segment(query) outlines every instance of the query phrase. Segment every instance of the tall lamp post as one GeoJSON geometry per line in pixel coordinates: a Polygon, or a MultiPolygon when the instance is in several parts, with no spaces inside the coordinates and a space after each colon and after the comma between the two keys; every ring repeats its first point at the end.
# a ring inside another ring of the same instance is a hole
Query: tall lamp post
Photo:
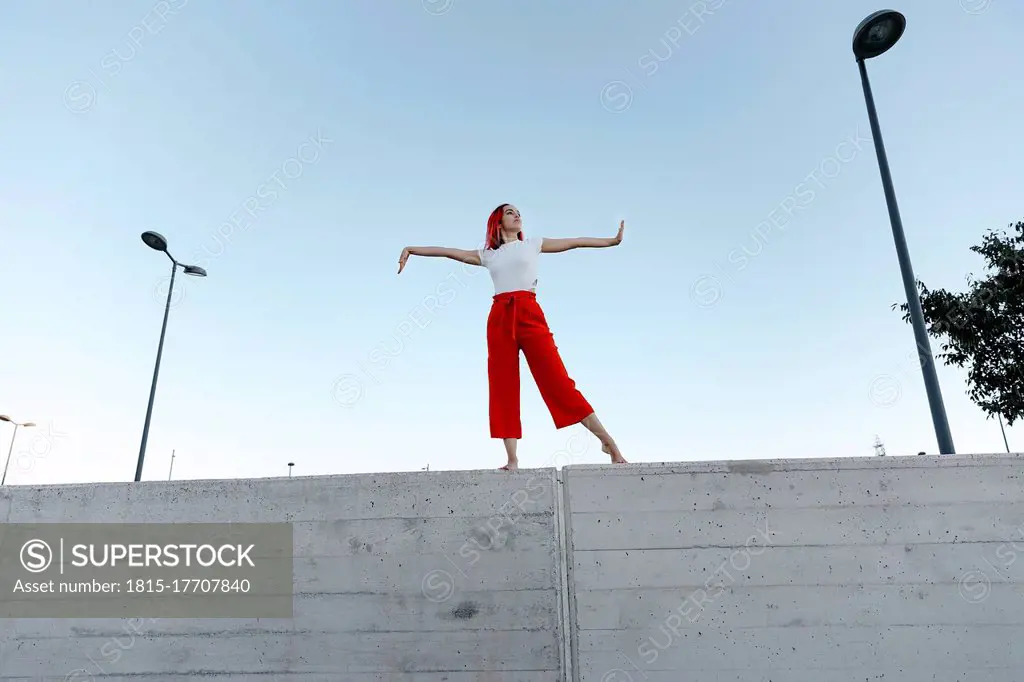
{"type": "Polygon", "coordinates": [[[4,485],[11,457],[13,452],[13,447],[16,439],[18,428],[23,427],[30,428],[36,425],[32,422],[18,423],[6,415],[0,415],[0,421],[7,422],[14,425],[14,432],[12,436],[8,454],[3,472],[2,479],[0,479],[0,485],[4,485]]]}
{"type": "Polygon", "coordinates": [[[165,253],[172,263],[172,270],[154,370],[143,432],[134,481],[139,482],[141,478],[156,390],[159,371],[172,296],[175,276],[178,267],[182,268],[185,274],[202,277],[208,276],[206,272],[202,267],[191,265],[184,265],[175,260],[169,253],[167,240],[159,233],[148,231],[141,234],[142,241],[152,249],[165,253]]]}
{"type": "Polygon", "coordinates": [[[853,49],[858,65],[890,220],[907,299],[921,366],[940,453],[944,455],[956,454],[944,406],[918,292],[896,199],[865,64],[865,60],[881,55],[895,45],[905,30],[906,18],[895,10],[882,10],[869,15],[856,28],[853,39],[853,49]]]}
{"type": "Polygon", "coordinates": [[[1005,430],[1002,419],[1001,420],[1001,415],[997,415],[1002,435],[1004,441],[1004,445],[1007,453],[1010,453],[1010,449],[1006,435],[1005,430]]]}

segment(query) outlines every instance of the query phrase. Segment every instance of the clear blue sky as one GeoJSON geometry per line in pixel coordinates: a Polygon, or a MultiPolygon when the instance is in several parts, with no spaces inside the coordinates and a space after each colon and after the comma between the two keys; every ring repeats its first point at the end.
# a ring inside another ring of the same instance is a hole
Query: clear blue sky
{"type": "MultiPolygon", "coordinates": [[[[3,331],[0,337],[0,412],[44,428],[20,432],[8,481],[20,484],[132,480],[160,330],[169,261],[138,238],[145,229],[163,233],[177,259],[207,267],[208,279],[187,279],[170,317],[144,478],[165,479],[175,449],[175,478],[253,477],[294,474],[490,468],[503,464],[501,444],[488,438],[485,326],[492,291],[487,272],[438,259],[415,258],[396,276],[398,255],[405,245],[477,246],[489,211],[506,200],[521,208],[527,233],[542,236],[610,236],[627,220],[621,247],[543,256],[538,293],[567,365],[628,458],[638,462],[869,455],[877,433],[893,455],[938,451],[909,326],[889,306],[905,299],[850,39],[857,22],[880,6],[871,1],[707,2],[715,13],[699,18],[686,2],[340,2],[264,3],[107,0],[85,4],[14,3],[5,8],[0,37],[3,60],[0,153],[3,331]]],[[[960,287],[982,264],[968,249],[985,232],[1024,217],[1024,137],[1021,132],[1024,7],[1008,0],[943,0],[905,0],[908,29],[898,47],[869,65],[916,275],[933,287],[960,287]]],[[[580,427],[555,431],[524,362],[522,467],[607,461],[580,427]]],[[[1003,450],[998,427],[969,402],[961,373],[939,368],[956,449],[963,454],[1003,450]]],[[[5,455],[12,428],[0,424],[0,455],[5,455]]],[[[1024,447],[1019,425],[1008,434],[1015,449],[1024,447]]]]}

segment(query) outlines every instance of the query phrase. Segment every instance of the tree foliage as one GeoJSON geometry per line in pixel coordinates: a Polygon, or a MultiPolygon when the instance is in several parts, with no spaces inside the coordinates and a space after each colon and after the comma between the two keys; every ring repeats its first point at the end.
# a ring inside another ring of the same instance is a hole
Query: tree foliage
{"type": "MultiPolygon", "coordinates": [[[[941,289],[932,291],[922,282],[918,282],[922,309],[929,335],[940,342],[942,351],[936,356],[947,365],[968,369],[968,394],[974,403],[991,416],[1000,415],[1008,425],[1024,418],[1024,221],[1009,225],[1009,233],[988,232],[971,250],[986,259],[986,277],[976,280],[972,273],[967,276],[967,291],[956,293],[941,289]]],[[[910,323],[909,306],[905,303],[892,306],[903,311],[903,319],[910,323]]]]}

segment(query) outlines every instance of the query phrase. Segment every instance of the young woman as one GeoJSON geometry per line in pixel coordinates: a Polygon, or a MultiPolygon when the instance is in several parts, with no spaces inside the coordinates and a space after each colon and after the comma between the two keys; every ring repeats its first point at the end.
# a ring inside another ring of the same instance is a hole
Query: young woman
{"type": "Polygon", "coordinates": [[[493,211],[488,220],[484,247],[476,251],[441,247],[407,247],[401,252],[398,273],[402,272],[410,255],[447,258],[488,269],[496,292],[487,323],[490,434],[492,438],[502,438],[507,454],[507,463],[501,470],[514,471],[518,468],[517,443],[522,436],[520,402],[519,351],[523,352],[557,430],[580,422],[600,440],[604,452],[610,455],[613,463],[626,463],[617,446],[569,375],[560,357],[544,315],[536,299],[538,262],[540,253],[556,253],[578,248],[603,248],[621,244],[625,221],[620,222],[618,233],[614,238],[524,238],[520,212],[512,204],[502,204],[493,211]]]}

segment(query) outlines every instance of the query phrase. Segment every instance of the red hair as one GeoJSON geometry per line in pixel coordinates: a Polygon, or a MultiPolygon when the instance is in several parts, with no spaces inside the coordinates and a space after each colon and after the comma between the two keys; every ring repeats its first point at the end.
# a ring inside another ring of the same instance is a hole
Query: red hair
{"type": "MultiPolygon", "coordinates": [[[[496,249],[500,247],[502,243],[501,238],[501,226],[504,209],[511,204],[506,203],[500,205],[492,211],[488,219],[485,240],[485,249],[496,249]]],[[[517,235],[520,242],[524,239],[521,229],[517,235]]]]}

